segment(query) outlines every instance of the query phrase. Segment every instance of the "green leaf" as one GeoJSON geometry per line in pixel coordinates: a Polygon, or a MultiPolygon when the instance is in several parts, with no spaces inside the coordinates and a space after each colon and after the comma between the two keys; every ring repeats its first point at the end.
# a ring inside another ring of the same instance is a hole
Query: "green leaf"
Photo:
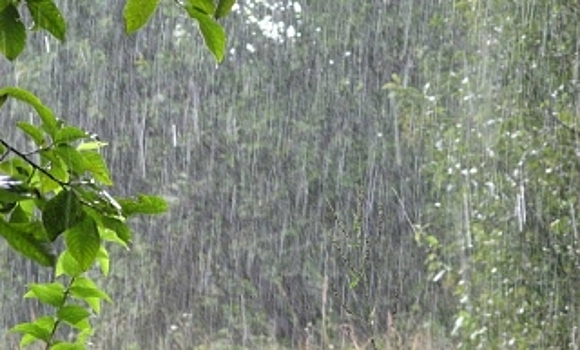
{"type": "MultiPolygon", "coordinates": [[[[14,209],[17,203],[16,202],[12,202],[4,203],[0,202],[0,214],[4,214],[9,213],[14,209]]],[[[1,192],[0,195],[1,196],[2,196],[1,192]]]]}
{"type": "MultiPolygon", "coordinates": [[[[9,60],[14,60],[24,49],[26,42],[26,30],[19,13],[14,4],[9,4],[4,7],[0,13],[0,52],[9,60]]],[[[6,99],[3,96],[4,94],[0,92],[0,107],[6,99]]]]}
{"type": "Polygon", "coordinates": [[[11,4],[11,0],[0,0],[0,11],[3,11],[7,6],[11,4]]]}
{"type": "Polygon", "coordinates": [[[35,25],[47,30],[49,32],[60,41],[65,41],[66,23],[57,6],[50,0],[27,0],[26,3],[30,13],[35,23],[35,25]]]}
{"type": "Polygon", "coordinates": [[[86,349],[84,345],[83,344],[64,342],[63,342],[51,346],[50,349],[53,350],[84,350],[86,349]]]}
{"type": "Polygon", "coordinates": [[[79,128],[72,126],[67,126],[57,131],[57,132],[54,138],[54,142],[58,144],[59,143],[65,142],[67,143],[81,139],[86,138],[89,136],[87,132],[79,128]]]}
{"type": "Polygon", "coordinates": [[[69,252],[65,250],[59,257],[56,265],[56,269],[55,273],[56,277],[60,277],[63,273],[71,277],[77,277],[83,274],[85,272],[81,268],[76,260],[71,256],[69,252]]]}
{"type": "Polygon", "coordinates": [[[85,207],[84,211],[94,219],[97,224],[99,230],[99,234],[102,240],[116,243],[127,249],[131,239],[132,234],[129,228],[126,224],[123,219],[118,216],[121,212],[111,212],[107,210],[95,210],[95,208],[85,207]]]}
{"type": "Polygon", "coordinates": [[[37,298],[43,303],[54,306],[55,307],[59,307],[63,305],[65,298],[64,290],[65,291],[64,286],[60,283],[45,283],[43,284],[31,284],[29,287],[29,291],[23,296],[26,298],[37,298]]]}
{"type": "Polygon", "coordinates": [[[73,283],[69,289],[72,296],[79,299],[96,298],[101,299],[107,301],[111,303],[112,299],[103,291],[96,286],[93,281],[88,278],[84,277],[78,277],[73,283]]]}
{"type": "Polygon", "coordinates": [[[36,145],[41,147],[45,145],[46,142],[44,136],[44,132],[39,128],[29,123],[21,121],[17,123],[17,126],[33,139],[36,145]]]}
{"type": "Polygon", "coordinates": [[[69,252],[74,259],[78,262],[80,267],[83,271],[87,271],[91,266],[95,260],[100,247],[100,239],[96,225],[93,219],[89,215],[84,214],[77,224],[65,231],[65,241],[69,252]]]}
{"type": "Polygon", "coordinates": [[[236,2],[236,0],[219,0],[218,3],[217,7],[215,11],[214,16],[215,19],[219,19],[227,16],[230,12],[233,6],[236,2]]]}
{"type": "MultiPolygon", "coordinates": [[[[94,330],[91,326],[89,322],[89,319],[85,320],[86,321],[80,322],[85,324],[83,329],[80,328],[81,324],[77,324],[77,325],[81,331],[78,334],[77,332],[76,343],[81,344],[85,344],[89,342],[89,338],[94,334],[94,330]]],[[[97,301],[100,299],[96,299],[97,301]]]]}
{"type": "Polygon", "coordinates": [[[93,288],[77,286],[74,286],[70,288],[71,295],[79,299],[89,299],[94,298],[107,301],[112,302],[109,296],[103,291],[97,288],[93,288]]]}
{"type": "Polygon", "coordinates": [[[44,266],[54,266],[56,258],[52,252],[51,247],[48,243],[36,239],[32,233],[23,230],[14,226],[14,224],[9,224],[0,217],[0,236],[3,236],[12,248],[24,256],[39,263],[44,266]]]}
{"type": "MultiPolygon", "coordinates": [[[[0,202],[0,214],[4,214],[9,213],[14,209],[17,203],[16,202],[12,202],[4,203],[0,202]]],[[[0,195],[1,196],[2,196],[1,192],[0,195]]]]}
{"type": "MultiPolygon", "coordinates": [[[[47,234],[41,222],[37,220],[32,220],[34,221],[30,221],[23,223],[10,223],[14,228],[22,232],[26,232],[31,235],[37,240],[43,242],[48,242],[47,234]]],[[[21,205],[24,202],[20,202],[21,205]]]]}
{"type": "Polygon", "coordinates": [[[101,298],[93,297],[86,297],[88,298],[83,298],[83,299],[92,309],[96,314],[99,314],[101,309],[101,298]]]}
{"type": "Polygon", "coordinates": [[[58,155],[61,160],[67,167],[69,172],[78,176],[83,174],[86,169],[84,156],[74,148],[68,144],[61,144],[53,149],[53,152],[58,155]]]}
{"type": "Polygon", "coordinates": [[[39,341],[39,339],[30,334],[24,334],[21,339],[20,344],[20,348],[23,349],[25,348],[31,344],[39,341]]]}
{"type": "Polygon", "coordinates": [[[41,192],[45,193],[53,191],[61,188],[60,183],[53,180],[54,178],[61,182],[67,183],[69,179],[69,176],[66,165],[56,153],[54,150],[44,150],[40,152],[40,153],[43,164],[44,169],[49,169],[48,172],[54,177],[52,178],[48,176],[43,172],[39,172],[38,175],[40,182],[40,186],[41,192]]]}
{"type": "Polygon", "coordinates": [[[82,307],[77,305],[65,305],[57,311],[57,315],[58,319],[62,320],[73,326],[75,326],[80,322],[89,317],[90,315],[89,311],[82,307]]]}
{"type": "Polygon", "coordinates": [[[213,2],[213,0],[189,0],[188,2],[190,7],[194,8],[207,15],[213,15],[215,11],[215,6],[213,2]]]}
{"type": "Polygon", "coordinates": [[[97,180],[103,184],[109,186],[113,185],[108,168],[104,160],[100,154],[96,152],[91,151],[87,152],[81,152],[81,153],[85,160],[85,166],[86,170],[91,171],[96,180],[97,180]]]}
{"type": "Polygon", "coordinates": [[[226,48],[226,35],[225,31],[220,24],[216,22],[213,18],[195,8],[189,6],[185,8],[190,16],[198,21],[199,28],[206,44],[218,62],[218,63],[222,61],[224,57],[226,48]]]}
{"type": "Polygon", "coordinates": [[[146,24],[155,11],[158,5],[159,0],[128,0],[125,6],[123,15],[125,20],[126,32],[129,35],[133,33],[139,29],[146,24]]]}
{"type": "Polygon", "coordinates": [[[99,231],[102,241],[112,242],[120,245],[127,250],[129,250],[129,246],[123,240],[119,238],[118,234],[114,231],[110,229],[104,228],[103,228],[99,231]]]}
{"type": "Polygon", "coordinates": [[[108,252],[105,247],[101,245],[99,252],[97,256],[97,260],[99,263],[99,265],[104,276],[108,276],[108,275],[110,271],[110,260],[108,252]]]}
{"type": "Polygon", "coordinates": [[[104,142],[96,141],[92,141],[94,142],[85,142],[78,145],[77,148],[78,151],[97,150],[108,145],[108,143],[104,142]]]}
{"type": "Polygon", "coordinates": [[[17,174],[9,176],[0,173],[0,203],[9,203],[27,199],[36,198],[40,196],[37,189],[28,185],[24,177],[17,174]]]}
{"type": "Polygon", "coordinates": [[[77,343],[82,344],[87,342],[82,340],[81,339],[80,337],[83,332],[91,332],[93,331],[92,327],[90,323],[90,320],[91,319],[87,318],[80,321],[75,325],[74,326],[75,328],[81,331],[77,336],[77,343]]]}
{"type": "Polygon", "coordinates": [[[132,234],[130,229],[126,223],[117,219],[113,218],[106,216],[108,217],[103,217],[102,223],[106,230],[113,231],[116,237],[121,240],[121,242],[117,242],[117,240],[110,240],[121,244],[126,248],[128,244],[130,244],[132,238],[132,234]]]}
{"type": "Polygon", "coordinates": [[[83,208],[100,226],[101,218],[104,216],[116,217],[122,214],[122,209],[118,203],[109,195],[104,195],[105,191],[101,190],[90,184],[82,187],[78,187],[75,189],[77,194],[82,201],[88,205],[83,208]]]}
{"type": "Polygon", "coordinates": [[[52,242],[63,232],[77,224],[82,217],[82,205],[73,191],[63,190],[50,200],[46,204],[42,213],[42,221],[48,235],[49,240],[52,242]]]}
{"type": "Polygon", "coordinates": [[[136,199],[128,198],[117,199],[123,210],[124,215],[128,217],[135,214],[157,214],[165,212],[168,208],[167,203],[163,198],[155,196],[151,196],[141,194],[140,193],[136,199]]]}
{"type": "Polygon", "coordinates": [[[27,212],[23,209],[21,203],[23,203],[24,202],[19,202],[13,209],[10,214],[10,217],[9,222],[14,224],[23,223],[27,223],[30,221],[30,217],[27,212]]]}
{"type": "Polygon", "coordinates": [[[35,338],[43,341],[48,342],[51,336],[52,330],[56,321],[52,317],[48,316],[44,316],[39,318],[33,322],[29,323],[22,323],[15,326],[8,331],[11,333],[21,333],[26,335],[30,335],[35,338]]]}
{"type": "Polygon", "coordinates": [[[41,196],[39,190],[36,186],[32,186],[30,183],[38,183],[37,178],[32,174],[30,172],[32,168],[19,158],[13,158],[4,162],[0,162],[0,203],[11,203],[22,200],[40,198],[41,196]]]}
{"type": "Polygon", "coordinates": [[[40,204],[39,205],[38,201],[32,200],[24,200],[19,202],[19,208],[23,210],[23,215],[25,215],[27,219],[19,222],[30,222],[30,218],[35,217],[35,215],[40,204]]]}
{"type": "MultiPolygon", "coordinates": [[[[1,89],[0,90],[0,97],[7,95],[10,97],[17,99],[26,103],[33,107],[39,115],[43,123],[43,128],[48,132],[51,137],[54,137],[58,128],[58,122],[52,111],[48,107],[43,104],[41,100],[32,93],[26,90],[14,87],[6,87],[1,89]]],[[[2,47],[1,32],[1,27],[0,30],[0,48],[2,47]]]]}
{"type": "Polygon", "coordinates": [[[14,176],[20,176],[19,179],[22,180],[29,178],[32,173],[35,172],[31,166],[21,158],[17,157],[18,158],[11,158],[7,160],[0,163],[0,172],[7,175],[14,176]]]}

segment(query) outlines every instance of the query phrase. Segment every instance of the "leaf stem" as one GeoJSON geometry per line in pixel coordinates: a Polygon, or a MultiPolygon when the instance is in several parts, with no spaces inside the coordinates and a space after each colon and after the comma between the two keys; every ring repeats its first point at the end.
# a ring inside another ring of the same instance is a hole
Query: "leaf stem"
{"type": "MultiPolygon", "coordinates": [[[[47,343],[46,344],[45,350],[50,350],[50,349],[53,344],[53,339],[59,326],[61,322],[57,315],[56,320],[47,343]]],[[[63,301],[60,307],[61,308],[66,305],[67,300],[70,294],[70,289],[72,285],[76,279],[76,277],[71,277],[71,278],[65,289],[63,297],[63,301]]],[[[57,312],[58,314],[58,309],[57,312]]]]}
{"type": "Polygon", "coordinates": [[[27,155],[21,152],[7,143],[7,142],[0,138],[0,143],[9,150],[2,156],[4,157],[10,152],[14,153],[23,160],[37,170],[45,175],[53,181],[59,184],[61,187],[66,188],[70,183],[62,181],[55,177],[49,172],[28,158],[27,155]]]}

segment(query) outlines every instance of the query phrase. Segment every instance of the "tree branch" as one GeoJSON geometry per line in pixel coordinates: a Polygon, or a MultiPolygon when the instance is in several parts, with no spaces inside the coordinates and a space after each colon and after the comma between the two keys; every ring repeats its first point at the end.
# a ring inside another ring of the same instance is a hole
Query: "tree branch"
{"type": "Polygon", "coordinates": [[[40,172],[45,175],[53,181],[59,184],[63,189],[69,185],[69,183],[60,180],[55,177],[49,172],[28,158],[27,155],[21,152],[7,143],[7,142],[0,138],[0,143],[9,150],[0,158],[1,160],[7,156],[11,152],[15,154],[22,159],[27,163],[40,172]]]}

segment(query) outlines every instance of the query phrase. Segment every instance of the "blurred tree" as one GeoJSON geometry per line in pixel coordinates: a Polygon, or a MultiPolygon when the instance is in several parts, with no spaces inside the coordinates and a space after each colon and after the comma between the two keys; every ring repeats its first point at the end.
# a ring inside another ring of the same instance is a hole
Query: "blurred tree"
{"type": "MultiPolygon", "coordinates": [[[[577,263],[575,226],[577,80],[575,7],[564,1],[546,0],[530,3],[457,1],[438,3],[415,1],[239,2],[225,28],[231,36],[224,62],[218,69],[191,37],[195,25],[170,7],[157,12],[139,34],[128,39],[114,29],[122,4],[117,2],[115,15],[105,6],[82,6],[72,12],[68,30],[86,33],[86,41],[70,37],[66,47],[56,47],[37,33],[30,41],[45,53],[41,57],[26,55],[5,76],[48,95],[48,88],[32,81],[51,81],[58,113],[112,141],[106,156],[115,175],[120,173],[117,194],[154,189],[172,199],[172,210],[160,220],[141,219],[135,226],[146,234],[136,238],[136,249],[121,259],[123,268],[105,282],[118,298],[131,301],[105,314],[120,326],[104,330],[102,342],[106,348],[122,348],[134,341],[141,348],[167,348],[220,340],[257,348],[265,338],[277,338],[294,348],[307,339],[318,345],[338,342],[344,324],[386,346],[388,330],[398,329],[407,342],[427,323],[431,333],[444,328],[466,347],[567,347],[575,336],[575,278],[569,278],[577,263]],[[130,327],[140,329],[130,340],[117,336],[130,327]],[[45,70],[26,70],[23,63],[39,65],[47,63],[45,70]]],[[[449,343],[432,339],[432,347],[449,348],[449,343]]]]}

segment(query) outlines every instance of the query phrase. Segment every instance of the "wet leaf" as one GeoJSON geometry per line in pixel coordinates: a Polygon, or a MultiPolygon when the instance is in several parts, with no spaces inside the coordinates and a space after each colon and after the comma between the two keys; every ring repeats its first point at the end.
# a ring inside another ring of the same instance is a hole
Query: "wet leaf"
{"type": "Polygon", "coordinates": [[[40,196],[37,189],[33,187],[28,185],[24,180],[21,180],[22,176],[12,175],[14,176],[0,175],[0,203],[13,203],[22,200],[36,198],[40,196]]]}
{"type": "Polygon", "coordinates": [[[168,207],[166,202],[163,198],[159,197],[140,194],[136,199],[128,198],[123,198],[118,200],[123,209],[124,216],[129,216],[137,214],[158,214],[162,213],[166,211],[168,207]]]}
{"type": "Polygon", "coordinates": [[[104,191],[97,189],[92,186],[76,187],[76,192],[82,201],[87,203],[89,207],[85,207],[85,212],[89,214],[100,226],[101,224],[101,220],[103,216],[115,217],[122,214],[120,205],[116,202],[111,202],[114,198],[102,194],[104,191]]]}
{"type": "Polygon", "coordinates": [[[86,271],[91,267],[95,260],[99,250],[100,244],[100,239],[96,225],[93,219],[89,216],[85,214],[75,225],[66,231],[64,235],[67,248],[72,257],[77,261],[81,270],[86,271]]]}
{"type": "Polygon", "coordinates": [[[97,150],[108,145],[109,144],[105,142],[96,141],[92,142],[85,142],[78,145],[77,148],[78,151],[97,150]]]}
{"type": "Polygon", "coordinates": [[[102,224],[105,229],[104,231],[110,231],[114,233],[113,237],[107,233],[105,233],[105,237],[103,239],[115,242],[120,244],[127,248],[131,241],[132,235],[130,228],[127,224],[117,219],[106,216],[102,217],[102,224]]]}
{"type": "Polygon", "coordinates": [[[53,1],[49,0],[27,0],[26,3],[30,13],[35,23],[35,25],[46,30],[59,40],[64,42],[66,31],[66,22],[60,11],[53,1]]]}
{"type": "Polygon", "coordinates": [[[105,185],[109,186],[113,185],[110,175],[109,170],[104,160],[100,154],[96,152],[91,151],[87,152],[83,152],[81,153],[85,160],[85,166],[87,170],[92,172],[95,179],[105,185]]]}
{"type": "Polygon", "coordinates": [[[39,152],[44,162],[44,167],[51,176],[49,176],[43,172],[39,172],[38,174],[40,181],[40,186],[41,192],[46,193],[62,188],[61,183],[66,183],[69,179],[69,175],[66,164],[65,164],[54,150],[48,150],[39,152]]]}
{"type": "Polygon", "coordinates": [[[81,153],[74,148],[68,144],[60,144],[52,150],[57,155],[58,155],[62,162],[66,165],[69,172],[78,176],[82,175],[86,169],[85,163],[85,159],[81,153]]]}
{"type": "MultiPolygon", "coordinates": [[[[7,5],[3,3],[4,8],[0,13],[0,51],[7,59],[12,60],[19,56],[25,47],[26,39],[26,30],[19,13],[17,9],[13,4],[7,5]]],[[[0,89],[0,105],[2,105],[5,100],[4,93],[0,89]]]]}
{"type": "Polygon", "coordinates": [[[215,19],[219,19],[227,16],[236,2],[236,0],[219,0],[218,3],[217,7],[215,11],[214,16],[215,19]]]}
{"type": "Polygon", "coordinates": [[[187,11],[190,16],[198,21],[199,28],[206,44],[206,45],[213,54],[218,62],[222,62],[225,54],[226,44],[226,35],[225,31],[220,24],[216,22],[213,18],[195,8],[187,7],[187,11]]]}
{"type": "Polygon", "coordinates": [[[108,252],[104,246],[105,245],[101,245],[99,252],[97,256],[97,260],[99,264],[101,271],[102,272],[104,276],[108,276],[110,271],[110,260],[108,252]]]}
{"type": "Polygon", "coordinates": [[[84,308],[77,305],[66,305],[58,310],[57,315],[59,319],[64,321],[73,326],[75,326],[90,316],[89,311],[84,308]]]}
{"type": "Polygon", "coordinates": [[[215,6],[213,2],[213,0],[188,0],[189,6],[198,10],[204,14],[209,15],[213,15],[215,10],[215,6]]]}
{"type": "Polygon", "coordinates": [[[62,342],[51,346],[51,350],[84,350],[86,349],[84,345],[82,344],[74,343],[62,342]]]}
{"type": "Polygon", "coordinates": [[[57,307],[61,307],[65,299],[65,293],[64,295],[65,287],[60,283],[46,283],[44,284],[31,284],[29,287],[29,291],[23,297],[30,298],[37,298],[43,303],[57,307]]]}
{"type": "Polygon", "coordinates": [[[81,268],[77,261],[72,257],[68,251],[64,251],[59,257],[56,265],[56,269],[55,274],[57,277],[63,275],[61,274],[66,274],[67,276],[74,277],[80,276],[84,272],[81,268]]]}
{"type": "Polygon", "coordinates": [[[21,323],[10,329],[10,333],[20,333],[30,335],[35,339],[38,339],[47,342],[49,341],[52,331],[55,322],[53,318],[48,316],[44,316],[37,319],[33,322],[27,323],[21,323]]]}
{"type": "Polygon", "coordinates": [[[153,14],[158,6],[159,0],[127,0],[124,10],[123,14],[125,21],[126,33],[130,35],[144,26],[153,14]]]}
{"type": "Polygon", "coordinates": [[[88,133],[80,128],[72,126],[67,126],[57,131],[57,132],[54,138],[54,142],[58,144],[58,143],[65,142],[67,143],[89,137],[88,133]]]}
{"type": "Polygon", "coordinates": [[[51,247],[47,242],[41,241],[34,237],[33,233],[25,231],[20,228],[15,227],[14,224],[7,223],[5,220],[0,217],[0,236],[4,237],[11,247],[24,256],[44,266],[54,266],[56,258],[52,251],[51,247]]]}
{"type": "Polygon", "coordinates": [[[49,237],[50,241],[54,241],[63,232],[77,224],[82,217],[82,205],[73,191],[67,190],[63,190],[50,200],[47,202],[42,214],[42,221],[49,237]]]}
{"type": "Polygon", "coordinates": [[[10,218],[9,222],[17,224],[18,223],[28,223],[30,219],[30,217],[27,212],[23,209],[19,202],[13,209],[10,213],[10,218]]]}
{"type": "Polygon", "coordinates": [[[85,277],[80,277],[75,280],[70,288],[71,294],[75,297],[83,299],[94,298],[100,299],[104,300],[108,302],[113,302],[109,295],[95,285],[93,281],[85,277]]]}
{"type": "Polygon", "coordinates": [[[33,140],[37,146],[44,146],[45,144],[44,132],[39,128],[29,123],[21,121],[17,123],[17,126],[33,139],[33,140]]]}
{"type": "MultiPolygon", "coordinates": [[[[12,87],[6,87],[1,89],[0,90],[0,97],[5,95],[19,100],[28,104],[34,108],[43,122],[43,129],[48,132],[51,137],[54,137],[58,129],[58,122],[52,111],[46,106],[42,102],[39,98],[29,91],[20,88],[12,87]]],[[[0,37],[0,47],[2,47],[1,36],[0,37]]]]}

